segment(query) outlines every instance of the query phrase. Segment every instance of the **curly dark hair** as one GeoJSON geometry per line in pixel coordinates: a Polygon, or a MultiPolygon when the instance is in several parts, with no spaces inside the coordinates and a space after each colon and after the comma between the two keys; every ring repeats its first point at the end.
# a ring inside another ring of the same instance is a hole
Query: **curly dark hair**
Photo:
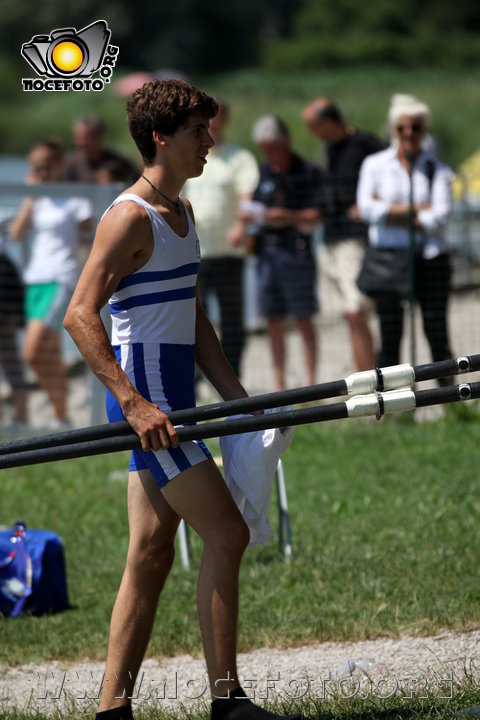
{"type": "Polygon", "coordinates": [[[172,135],[184,124],[191,115],[198,114],[210,120],[218,111],[217,102],[211,97],[190,84],[180,80],[159,80],[146,83],[132,94],[127,104],[127,116],[130,133],[138,148],[146,164],[151,163],[155,157],[156,149],[152,134],[155,131],[165,135],[172,135]]]}

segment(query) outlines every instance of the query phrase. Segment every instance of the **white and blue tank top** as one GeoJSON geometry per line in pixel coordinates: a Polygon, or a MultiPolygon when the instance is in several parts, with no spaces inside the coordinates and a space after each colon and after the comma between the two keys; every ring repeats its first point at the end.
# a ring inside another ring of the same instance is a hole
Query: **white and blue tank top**
{"type": "Polygon", "coordinates": [[[188,228],[187,234],[183,237],[176,234],[158,211],[141,197],[127,193],[118,197],[110,207],[121,202],[132,201],[142,206],[148,214],[151,222],[153,237],[153,251],[151,257],[140,269],[121,279],[109,302],[109,306],[112,319],[112,342],[118,361],[134,385],[145,397],[165,411],[194,406],[194,370],[197,273],[200,261],[200,248],[198,238],[192,219],[186,209],[188,228]]]}

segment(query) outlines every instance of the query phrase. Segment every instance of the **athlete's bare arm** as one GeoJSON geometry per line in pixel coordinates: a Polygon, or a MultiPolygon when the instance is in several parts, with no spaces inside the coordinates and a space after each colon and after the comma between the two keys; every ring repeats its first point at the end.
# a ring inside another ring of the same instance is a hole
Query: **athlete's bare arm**
{"type": "MultiPolygon", "coordinates": [[[[236,399],[249,396],[239,381],[224,354],[218,337],[209,319],[205,313],[200,301],[197,280],[196,293],[196,316],[195,339],[195,360],[198,367],[224,400],[236,399]]],[[[183,201],[187,207],[194,223],[195,222],[194,213],[190,201],[182,196],[183,201]]]]}
{"type": "Polygon", "coordinates": [[[224,400],[229,400],[249,396],[238,379],[225,356],[215,331],[210,321],[206,315],[199,300],[198,284],[197,283],[196,300],[196,338],[195,353],[196,363],[198,367],[224,400]]]}
{"type": "Polygon", "coordinates": [[[147,262],[153,250],[153,238],[149,219],[145,211],[135,203],[124,202],[110,209],[98,226],[91,252],[78,283],[65,317],[64,326],[72,337],[91,370],[100,380],[118,401],[125,417],[140,438],[144,450],[156,450],[178,445],[178,436],[168,417],[153,404],[146,400],[134,387],[118,363],[100,315],[101,310],[116,288],[121,278],[137,270],[147,262]]]}

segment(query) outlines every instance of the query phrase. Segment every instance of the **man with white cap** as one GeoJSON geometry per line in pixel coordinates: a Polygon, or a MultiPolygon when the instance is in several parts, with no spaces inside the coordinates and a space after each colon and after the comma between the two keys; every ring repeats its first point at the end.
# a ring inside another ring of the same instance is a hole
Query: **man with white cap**
{"type": "Polygon", "coordinates": [[[288,316],[293,316],[302,338],[306,365],[306,384],[314,384],[317,359],[317,342],[313,318],[317,310],[316,287],[316,265],[312,247],[312,232],[320,220],[320,200],[322,180],[321,170],[292,151],[290,133],[284,122],[275,115],[265,115],[257,120],[253,128],[252,136],[264,155],[265,161],[260,170],[260,181],[252,199],[257,207],[264,208],[262,213],[256,213],[256,225],[253,232],[258,259],[259,295],[261,312],[266,317],[273,361],[274,391],[285,388],[286,353],[285,338],[288,316]]]}

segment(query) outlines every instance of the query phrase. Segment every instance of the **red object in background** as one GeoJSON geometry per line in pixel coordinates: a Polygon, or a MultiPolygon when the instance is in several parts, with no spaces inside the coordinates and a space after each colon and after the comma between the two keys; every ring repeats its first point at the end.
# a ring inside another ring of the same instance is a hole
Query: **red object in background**
{"type": "Polygon", "coordinates": [[[141,87],[147,82],[155,80],[155,76],[146,72],[134,72],[136,73],[131,73],[116,81],[113,86],[115,94],[121,97],[128,97],[136,90],[141,87]]]}

